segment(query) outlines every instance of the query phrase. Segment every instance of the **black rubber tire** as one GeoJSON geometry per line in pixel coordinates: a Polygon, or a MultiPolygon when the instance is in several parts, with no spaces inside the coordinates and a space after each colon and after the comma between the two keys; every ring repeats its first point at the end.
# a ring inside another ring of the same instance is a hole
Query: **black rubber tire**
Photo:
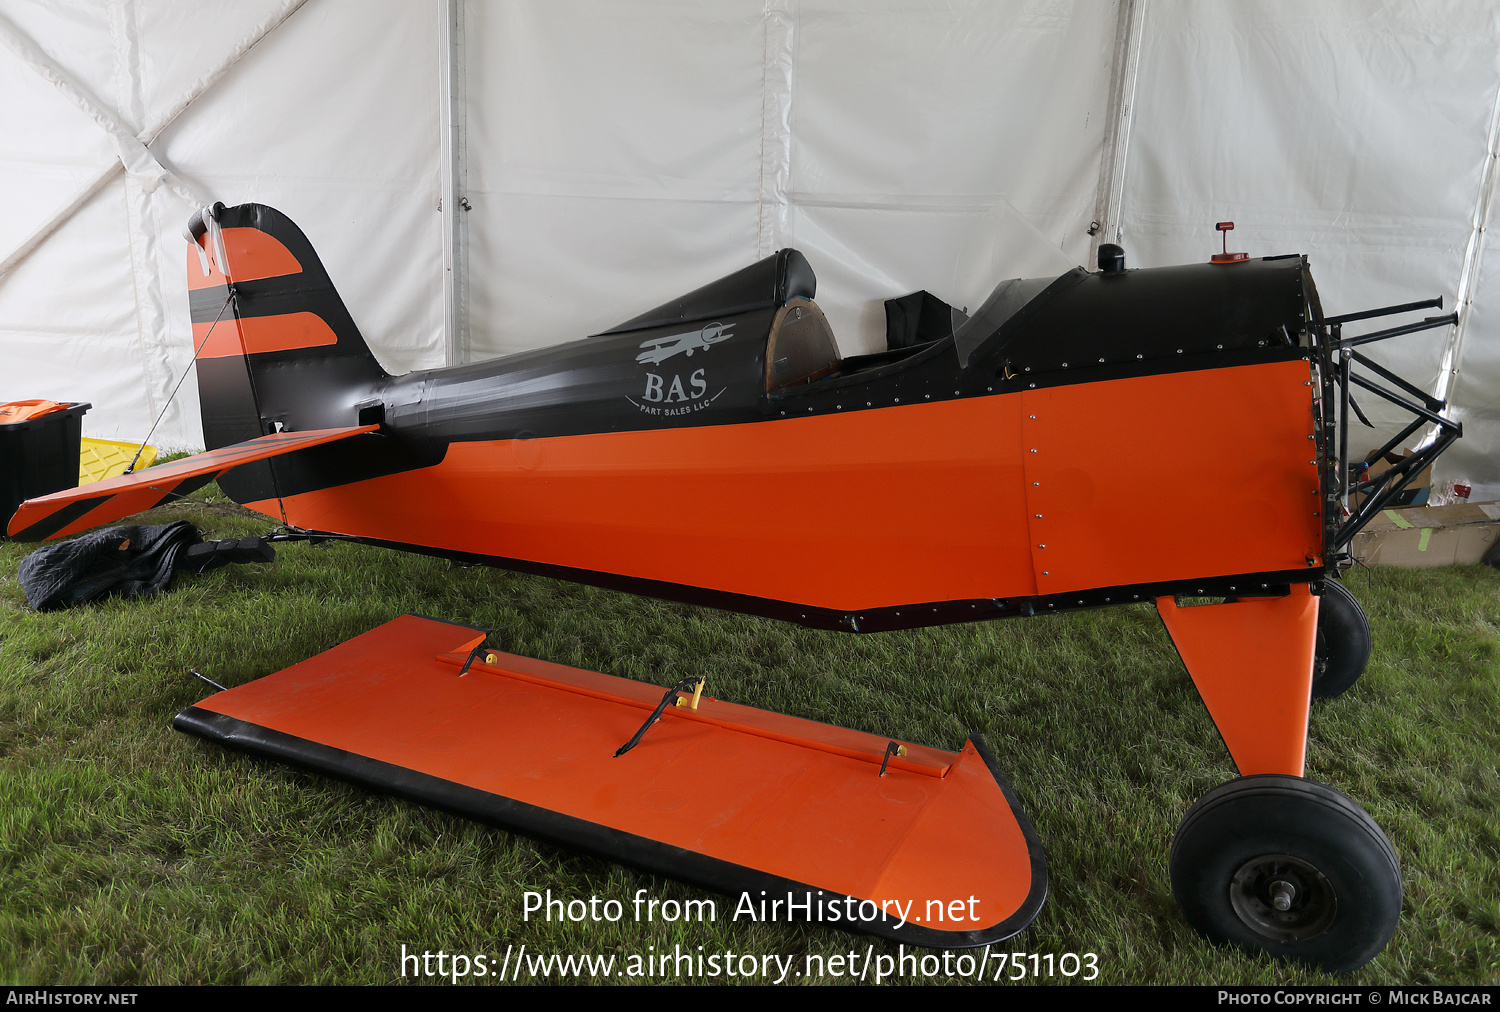
{"type": "Polygon", "coordinates": [[[1356,599],[1341,583],[1330,579],[1325,585],[1319,608],[1312,689],[1313,698],[1333,698],[1352,687],[1364,673],[1371,651],[1371,631],[1367,617],[1356,599]]]}
{"type": "Polygon", "coordinates": [[[1188,811],[1174,838],[1169,864],[1173,891],[1186,922],[1206,938],[1341,973],[1355,970],[1379,954],[1393,936],[1402,903],[1402,883],[1397,855],[1383,832],[1362,808],[1334,789],[1303,778],[1281,775],[1257,775],[1234,780],[1209,792],[1188,811]],[[1274,909],[1274,892],[1292,885],[1292,905],[1285,912],[1274,909]]]}

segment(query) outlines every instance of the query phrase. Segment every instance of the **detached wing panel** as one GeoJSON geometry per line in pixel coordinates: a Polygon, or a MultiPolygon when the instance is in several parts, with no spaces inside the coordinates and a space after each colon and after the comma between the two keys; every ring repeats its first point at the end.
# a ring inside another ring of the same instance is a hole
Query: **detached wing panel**
{"type": "Polygon", "coordinates": [[[8,535],[19,542],[35,542],[66,536],[149,509],[171,497],[185,495],[211,482],[229,468],[370,432],[380,427],[371,425],[271,434],[96,483],[43,496],[23,503],[9,522],[8,535]]]}

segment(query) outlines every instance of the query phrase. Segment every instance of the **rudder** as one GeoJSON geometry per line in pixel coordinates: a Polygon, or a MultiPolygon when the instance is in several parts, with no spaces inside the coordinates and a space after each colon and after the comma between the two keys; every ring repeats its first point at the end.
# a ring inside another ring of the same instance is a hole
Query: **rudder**
{"type": "Polygon", "coordinates": [[[228,207],[216,203],[195,213],[184,232],[190,243],[187,269],[199,396],[206,447],[211,450],[284,429],[299,431],[354,425],[381,419],[360,417],[362,402],[371,400],[374,388],[388,377],[374,358],[306,236],[289,218],[272,208],[254,203],[228,207]]]}

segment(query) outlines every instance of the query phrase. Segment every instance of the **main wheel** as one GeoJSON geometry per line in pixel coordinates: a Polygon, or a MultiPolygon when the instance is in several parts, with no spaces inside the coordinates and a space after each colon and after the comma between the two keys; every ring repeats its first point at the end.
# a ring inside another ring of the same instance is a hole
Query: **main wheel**
{"type": "Polygon", "coordinates": [[[1317,626],[1312,695],[1318,698],[1332,698],[1351,688],[1365,670],[1371,651],[1371,632],[1367,617],[1356,599],[1340,582],[1328,580],[1320,601],[1317,626]]]}
{"type": "Polygon", "coordinates": [[[1303,778],[1281,775],[1257,775],[1234,780],[1209,792],[1190,809],[1175,835],[1169,864],[1174,894],[1188,924],[1214,942],[1234,945],[1338,972],[1349,972],[1365,964],[1384,948],[1394,933],[1402,900],[1401,874],[1393,847],[1373,819],[1353,801],[1329,787],[1303,778]]]}

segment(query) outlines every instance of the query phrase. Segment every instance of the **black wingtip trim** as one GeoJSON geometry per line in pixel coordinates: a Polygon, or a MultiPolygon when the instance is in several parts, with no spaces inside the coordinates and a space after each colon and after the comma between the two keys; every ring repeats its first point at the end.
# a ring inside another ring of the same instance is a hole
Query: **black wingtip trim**
{"type": "MultiPolygon", "coordinates": [[[[583,851],[725,894],[821,894],[817,902],[842,903],[842,895],[452,782],[437,777],[297,737],[193,705],[180,712],[172,722],[175,729],[239,750],[293,765],[583,851]]],[[[1016,805],[1016,800],[985,749],[980,752],[996,778],[1025,835],[1032,862],[1032,888],[1021,908],[998,924],[969,931],[949,932],[913,925],[882,914],[877,920],[830,923],[826,926],[857,931],[913,945],[936,948],[972,948],[1001,942],[1024,930],[1040,910],[1046,894],[1045,860],[1034,830],[1016,805]]]]}

